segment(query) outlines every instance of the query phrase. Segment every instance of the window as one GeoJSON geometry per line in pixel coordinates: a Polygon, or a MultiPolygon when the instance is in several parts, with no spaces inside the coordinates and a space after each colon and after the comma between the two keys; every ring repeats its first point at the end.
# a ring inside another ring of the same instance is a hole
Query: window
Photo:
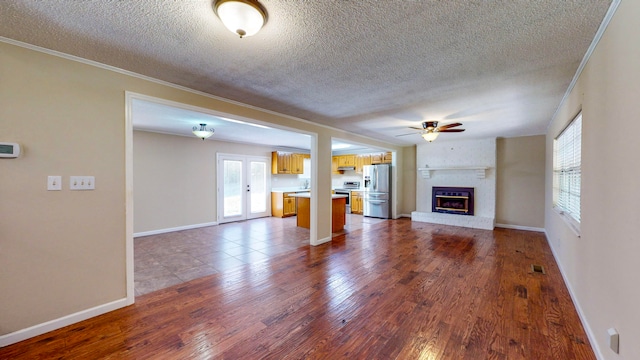
{"type": "Polygon", "coordinates": [[[561,134],[554,140],[553,155],[553,202],[555,207],[562,213],[567,215],[578,224],[580,223],[581,163],[581,142],[582,116],[580,112],[561,134]]]}

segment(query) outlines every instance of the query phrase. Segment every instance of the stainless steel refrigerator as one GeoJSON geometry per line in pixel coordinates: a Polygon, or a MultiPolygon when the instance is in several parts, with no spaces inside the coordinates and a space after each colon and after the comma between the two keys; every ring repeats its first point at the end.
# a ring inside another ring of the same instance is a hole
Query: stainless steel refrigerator
{"type": "Polygon", "coordinates": [[[364,165],[363,170],[364,196],[363,199],[363,215],[368,217],[387,218],[391,218],[391,166],[388,164],[379,164],[377,165],[364,165]]]}

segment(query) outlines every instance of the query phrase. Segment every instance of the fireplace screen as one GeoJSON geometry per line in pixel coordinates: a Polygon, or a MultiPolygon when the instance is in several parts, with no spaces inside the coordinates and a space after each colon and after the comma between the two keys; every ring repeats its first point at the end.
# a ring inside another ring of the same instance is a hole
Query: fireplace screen
{"type": "Polygon", "coordinates": [[[460,187],[432,187],[432,212],[466,215],[474,215],[474,188],[460,187]]]}

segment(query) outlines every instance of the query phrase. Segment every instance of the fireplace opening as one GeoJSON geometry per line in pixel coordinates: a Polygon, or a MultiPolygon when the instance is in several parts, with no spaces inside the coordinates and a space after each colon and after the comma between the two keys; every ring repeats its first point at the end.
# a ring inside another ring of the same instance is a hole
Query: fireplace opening
{"type": "Polygon", "coordinates": [[[474,188],[464,187],[432,187],[432,212],[466,215],[474,215],[474,188]]]}

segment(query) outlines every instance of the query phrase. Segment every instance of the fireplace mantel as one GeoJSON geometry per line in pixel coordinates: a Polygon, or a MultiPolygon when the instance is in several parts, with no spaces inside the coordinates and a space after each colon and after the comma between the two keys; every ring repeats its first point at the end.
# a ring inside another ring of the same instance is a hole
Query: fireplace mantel
{"type": "Polygon", "coordinates": [[[486,171],[490,167],[430,167],[426,168],[417,168],[422,173],[422,177],[426,179],[431,178],[431,171],[451,171],[455,170],[457,171],[461,170],[466,171],[473,171],[478,179],[484,179],[486,176],[486,171]]]}

